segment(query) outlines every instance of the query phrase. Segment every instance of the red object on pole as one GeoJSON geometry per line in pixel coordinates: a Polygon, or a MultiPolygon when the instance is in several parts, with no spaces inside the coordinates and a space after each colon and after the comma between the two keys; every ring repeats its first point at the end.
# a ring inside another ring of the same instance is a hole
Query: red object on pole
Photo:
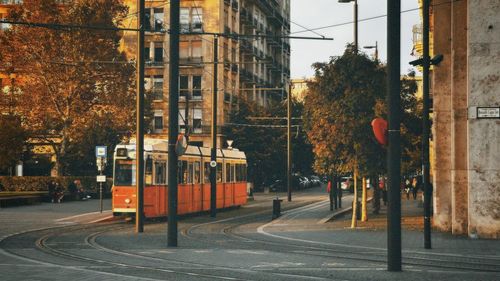
{"type": "Polygon", "coordinates": [[[382,118],[375,118],[371,123],[376,140],[382,145],[387,145],[388,143],[387,132],[388,124],[386,120],[382,118]]]}

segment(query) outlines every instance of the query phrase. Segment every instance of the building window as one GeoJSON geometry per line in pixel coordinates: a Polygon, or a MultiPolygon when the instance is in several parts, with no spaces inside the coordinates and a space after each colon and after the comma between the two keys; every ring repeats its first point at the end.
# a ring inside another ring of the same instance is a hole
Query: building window
{"type": "Polygon", "coordinates": [[[151,31],[152,28],[151,23],[151,13],[150,9],[146,9],[145,12],[144,27],[146,31],[151,31]]]}
{"type": "Polygon", "coordinates": [[[179,114],[178,118],[179,130],[180,133],[185,133],[186,131],[185,111],[185,109],[183,108],[179,108],[179,114]]]}
{"type": "Polygon", "coordinates": [[[192,41],[180,41],[179,46],[179,58],[182,60],[190,62],[198,62],[198,63],[202,62],[202,41],[200,40],[194,40],[192,41]]]}
{"type": "Polygon", "coordinates": [[[159,63],[163,62],[163,47],[155,44],[154,55],[154,61],[155,63],[159,63]]]}
{"type": "Polygon", "coordinates": [[[154,11],[154,30],[157,31],[162,31],[163,29],[164,15],[163,8],[155,8],[154,11]]]}
{"type": "Polygon", "coordinates": [[[145,61],[146,63],[151,62],[151,58],[150,49],[149,47],[145,47],[144,51],[144,55],[145,61]]]}
{"type": "Polygon", "coordinates": [[[195,75],[194,77],[193,75],[192,86],[193,90],[192,95],[193,99],[200,100],[202,99],[202,90],[201,85],[202,77],[199,75],[195,75]]]}
{"type": "Polygon", "coordinates": [[[184,98],[189,97],[189,99],[196,100],[201,100],[202,98],[202,90],[201,86],[202,80],[202,76],[200,75],[180,75],[179,80],[179,94],[181,99],[184,98]]]}
{"type": "Polygon", "coordinates": [[[153,99],[156,100],[163,100],[163,77],[162,75],[158,75],[153,77],[153,99]]]}
{"type": "Polygon", "coordinates": [[[154,119],[153,121],[154,125],[154,129],[155,131],[159,131],[163,130],[163,112],[161,111],[156,111],[154,114],[154,119]]]}
{"type": "Polygon", "coordinates": [[[179,94],[180,92],[180,97],[182,97],[185,99],[187,95],[189,92],[189,76],[185,75],[180,75],[179,90],[180,88],[179,94]]]}
{"type": "Polygon", "coordinates": [[[196,108],[194,109],[193,110],[193,115],[192,113],[193,118],[192,125],[192,129],[193,133],[202,133],[202,109],[200,108],[196,108]]]}
{"type": "Polygon", "coordinates": [[[191,32],[202,32],[203,28],[203,23],[202,25],[203,20],[202,15],[203,15],[202,8],[192,7],[194,8],[180,8],[180,23],[181,33],[191,32]]]}

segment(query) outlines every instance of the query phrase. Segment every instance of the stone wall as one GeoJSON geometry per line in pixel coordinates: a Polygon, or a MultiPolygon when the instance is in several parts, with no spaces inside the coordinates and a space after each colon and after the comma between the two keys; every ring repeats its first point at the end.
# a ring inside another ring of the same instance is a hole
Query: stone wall
{"type": "Polygon", "coordinates": [[[470,236],[477,236],[481,238],[500,238],[500,119],[475,119],[473,113],[476,106],[500,106],[500,0],[468,0],[468,6],[468,106],[469,110],[468,131],[469,138],[468,143],[468,232],[470,236]]]}

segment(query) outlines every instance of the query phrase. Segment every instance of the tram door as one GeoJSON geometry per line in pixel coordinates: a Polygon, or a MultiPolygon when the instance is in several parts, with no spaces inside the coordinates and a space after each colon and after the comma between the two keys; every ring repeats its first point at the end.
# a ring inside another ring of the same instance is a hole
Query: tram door
{"type": "Polygon", "coordinates": [[[226,161],[225,166],[225,174],[224,195],[224,207],[229,207],[234,205],[235,188],[234,173],[234,164],[227,162],[226,161]]]}
{"type": "Polygon", "coordinates": [[[201,212],[202,210],[202,203],[203,197],[201,179],[201,162],[199,161],[194,161],[190,167],[191,168],[192,166],[192,211],[195,212],[201,212]]]}

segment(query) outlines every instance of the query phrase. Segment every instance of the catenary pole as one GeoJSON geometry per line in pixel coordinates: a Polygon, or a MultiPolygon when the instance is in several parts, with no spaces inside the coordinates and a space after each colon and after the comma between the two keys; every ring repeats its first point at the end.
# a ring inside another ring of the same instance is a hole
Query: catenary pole
{"type": "Polygon", "coordinates": [[[144,229],[143,225],[144,205],[144,33],[145,5],[145,0],[138,0],[137,3],[139,12],[137,25],[138,29],[137,44],[137,69],[138,73],[137,78],[137,89],[136,104],[137,108],[136,121],[136,193],[137,194],[136,201],[136,222],[135,229],[136,233],[142,233],[144,229]]]}
{"type": "Polygon", "coordinates": [[[401,165],[400,160],[400,59],[400,28],[401,20],[400,16],[401,4],[400,0],[387,0],[388,13],[387,26],[387,43],[388,47],[387,72],[387,86],[388,84],[387,97],[389,126],[388,135],[389,146],[388,151],[388,182],[389,186],[387,218],[388,222],[388,250],[388,271],[401,271],[401,208],[400,185],[400,169],[401,165]]]}
{"type": "Polygon", "coordinates": [[[430,208],[432,193],[430,186],[429,148],[429,131],[430,129],[429,114],[430,103],[429,98],[429,70],[430,66],[429,49],[429,0],[423,0],[422,14],[423,16],[423,101],[422,142],[422,162],[424,193],[424,249],[431,249],[431,224],[430,219],[431,215],[430,208]]]}
{"type": "Polygon", "coordinates": [[[179,35],[180,25],[179,21],[180,7],[180,0],[170,0],[170,17],[169,54],[170,58],[169,73],[169,119],[168,142],[168,238],[167,243],[169,247],[177,247],[178,241],[177,225],[178,193],[178,181],[177,177],[178,165],[178,157],[175,148],[178,135],[178,115],[179,111],[178,107],[179,95],[179,35]]]}
{"type": "MultiPolygon", "coordinates": [[[[212,112],[211,135],[212,140],[211,145],[211,163],[216,163],[217,133],[217,108],[218,74],[218,36],[214,36],[213,48],[214,63],[213,72],[213,83],[212,106],[212,112]]],[[[210,181],[211,185],[210,194],[210,213],[211,217],[216,217],[216,198],[217,194],[216,185],[216,170],[217,166],[210,165],[210,181]]]]}
{"type": "Polygon", "coordinates": [[[291,176],[292,170],[292,153],[291,130],[291,113],[292,107],[291,98],[292,84],[290,80],[290,83],[287,98],[287,190],[288,202],[292,202],[292,190],[291,186],[292,174],[291,176]]]}

